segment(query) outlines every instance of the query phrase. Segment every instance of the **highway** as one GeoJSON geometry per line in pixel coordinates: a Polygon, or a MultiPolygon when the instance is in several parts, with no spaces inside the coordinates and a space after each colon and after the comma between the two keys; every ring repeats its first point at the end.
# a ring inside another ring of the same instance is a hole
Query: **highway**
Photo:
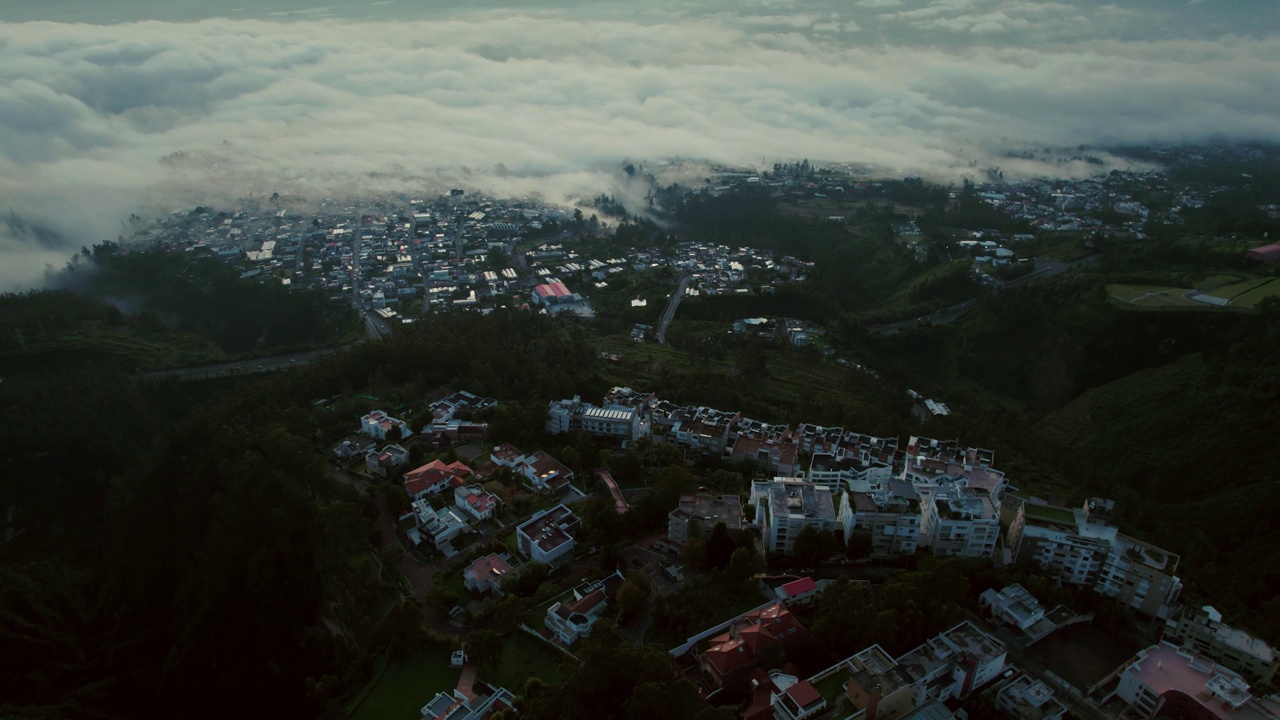
{"type": "Polygon", "coordinates": [[[692,278],[684,274],[681,278],[677,288],[671,297],[666,309],[655,334],[657,339],[660,344],[666,344],[665,335],[667,329],[675,314],[684,295],[686,289],[692,278]]]}

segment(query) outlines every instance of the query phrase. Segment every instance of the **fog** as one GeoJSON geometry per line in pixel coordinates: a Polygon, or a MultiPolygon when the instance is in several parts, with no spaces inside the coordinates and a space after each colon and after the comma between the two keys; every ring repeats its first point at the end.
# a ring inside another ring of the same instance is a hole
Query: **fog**
{"type": "Polygon", "coordinates": [[[1280,140],[1279,13],[1241,0],[1054,3],[1011,0],[853,0],[849,2],[645,3],[642,10],[611,2],[393,2],[323,6],[296,0],[145,1],[92,3],[11,0],[0,9],[0,209],[61,234],[63,244],[32,240],[32,233],[0,232],[0,288],[38,283],[45,264],[85,244],[119,235],[122,218],[255,194],[431,192],[453,184],[498,194],[539,194],[555,203],[617,190],[617,166],[626,158],[654,168],[674,158],[753,167],[796,159],[860,163],[892,176],[913,173],[946,180],[995,163],[1018,175],[1085,172],[1086,168],[1013,164],[1000,157],[1008,148],[1224,140],[1280,140]]]}

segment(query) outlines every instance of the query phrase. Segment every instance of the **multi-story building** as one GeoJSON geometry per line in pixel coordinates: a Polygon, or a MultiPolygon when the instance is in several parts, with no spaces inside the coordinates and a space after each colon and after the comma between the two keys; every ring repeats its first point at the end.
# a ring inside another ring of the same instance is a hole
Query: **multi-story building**
{"type": "Polygon", "coordinates": [[[475,521],[482,521],[492,518],[497,508],[501,503],[501,499],[496,495],[487,491],[481,485],[470,485],[456,487],[454,491],[455,506],[463,510],[475,521]]]}
{"type": "Polygon", "coordinates": [[[1013,548],[1015,561],[1035,563],[1048,570],[1061,582],[1087,586],[1140,613],[1163,619],[1168,617],[1182,587],[1176,575],[1178,556],[1119,533],[1107,520],[1113,504],[1109,500],[1091,499],[1075,510],[1023,502],[1018,509],[1009,531],[1009,546],[1013,548]]]}
{"type": "Polygon", "coordinates": [[[1119,678],[1114,695],[1128,704],[1131,716],[1147,719],[1165,717],[1198,720],[1280,720],[1280,703],[1273,697],[1258,697],[1250,692],[1250,687],[1240,675],[1231,670],[1216,664],[1206,656],[1190,652],[1171,643],[1163,642],[1141,650],[1117,672],[1119,678]]]}
{"type": "Polygon", "coordinates": [[[1014,584],[997,591],[993,589],[987,589],[980,595],[980,605],[989,611],[995,619],[1024,631],[1029,630],[1045,617],[1045,611],[1036,597],[1019,584],[1014,584]]]}
{"type": "Polygon", "coordinates": [[[897,661],[914,683],[914,705],[918,707],[934,700],[962,699],[972,691],[996,678],[1004,669],[1006,651],[1002,643],[978,629],[972,622],[966,621],[925,642],[920,646],[899,657],[897,661]]]}
{"type": "Polygon", "coordinates": [[[413,434],[407,423],[391,416],[381,410],[375,410],[361,418],[361,433],[380,440],[386,440],[388,432],[395,428],[400,429],[400,439],[407,438],[413,434]]]}
{"type": "Polygon", "coordinates": [[[579,395],[571,399],[552,401],[548,406],[546,430],[551,433],[583,432],[595,436],[614,439],[625,442],[633,441],[640,437],[642,426],[640,409],[636,407],[617,405],[598,407],[581,401],[579,395]]]}
{"type": "Polygon", "coordinates": [[[562,560],[571,559],[574,543],[574,536],[580,524],[577,516],[562,503],[548,510],[537,511],[529,520],[517,527],[516,533],[518,550],[528,559],[550,565],[562,560]]]}
{"type": "Polygon", "coordinates": [[[711,638],[700,656],[700,664],[710,684],[717,687],[741,680],[755,667],[781,661],[787,654],[809,643],[811,638],[805,626],[780,603],[776,602],[737,618],[729,624],[725,631],[711,638]]]}
{"type": "Polygon", "coordinates": [[[741,500],[737,495],[727,495],[717,496],[704,492],[693,495],[688,495],[680,497],[679,506],[668,515],[668,538],[673,542],[680,545],[686,544],[691,536],[707,539],[717,523],[724,523],[729,532],[741,530],[743,526],[743,516],[741,500]]]}
{"type": "Polygon", "coordinates": [[[752,484],[750,501],[756,507],[754,524],[761,529],[766,550],[788,554],[793,553],[795,540],[803,528],[810,527],[822,532],[833,532],[838,524],[831,492],[827,488],[801,481],[777,480],[771,481],[759,481],[752,484]]]}
{"type": "Polygon", "coordinates": [[[987,493],[970,489],[964,482],[948,478],[935,487],[921,490],[921,541],[938,556],[993,557],[1000,530],[999,511],[987,493]]]}
{"type": "Polygon", "coordinates": [[[502,581],[512,570],[510,563],[510,557],[506,555],[491,554],[477,559],[463,571],[463,582],[466,589],[477,593],[492,592],[497,595],[501,595],[502,591],[500,586],[502,581]]]}
{"type": "Polygon", "coordinates": [[[1224,667],[1239,673],[1253,682],[1268,683],[1274,678],[1278,663],[1276,652],[1271,646],[1241,630],[1225,625],[1221,614],[1210,605],[1201,608],[1183,607],[1179,613],[1166,622],[1165,638],[1178,643],[1186,650],[1203,654],[1211,658],[1224,667]]]}
{"type": "Polygon", "coordinates": [[[1019,674],[1000,686],[996,693],[995,704],[999,708],[1018,720],[1062,720],[1066,714],[1067,707],[1054,696],[1052,690],[1042,681],[1034,679],[1024,674],[1019,674]]]}
{"type": "Polygon", "coordinates": [[[603,614],[609,603],[615,596],[624,579],[619,571],[614,574],[598,580],[584,583],[574,588],[572,600],[552,604],[547,610],[545,624],[562,644],[571,645],[581,638],[589,636],[591,628],[603,614]]]}
{"type": "Polygon", "coordinates": [[[891,720],[902,717],[915,706],[915,680],[898,662],[878,645],[874,645],[846,659],[850,679],[845,683],[845,692],[850,708],[867,720],[891,720]]]}
{"type": "Polygon", "coordinates": [[[851,492],[842,494],[839,516],[839,521],[843,527],[846,543],[857,533],[870,537],[872,556],[884,556],[915,553],[919,547],[922,518],[920,498],[913,486],[906,481],[893,480],[869,492],[851,492]]]}
{"type": "Polygon", "coordinates": [[[893,476],[892,462],[870,457],[865,460],[857,457],[841,456],[825,453],[817,453],[812,456],[807,480],[826,487],[834,492],[845,490],[853,492],[868,492],[888,482],[893,476]]]}
{"type": "Polygon", "coordinates": [[[409,451],[397,444],[388,444],[381,451],[373,450],[366,454],[365,458],[367,471],[374,475],[384,478],[394,474],[398,468],[406,466],[409,462],[409,451]]]}

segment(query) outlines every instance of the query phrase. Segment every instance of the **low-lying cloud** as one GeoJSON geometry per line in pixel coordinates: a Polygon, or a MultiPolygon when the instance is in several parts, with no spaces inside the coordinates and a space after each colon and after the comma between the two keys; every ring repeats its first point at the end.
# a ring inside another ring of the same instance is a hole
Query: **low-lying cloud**
{"type": "MultiPolygon", "coordinates": [[[[399,190],[428,192],[452,181],[497,193],[541,194],[553,201],[612,190],[613,170],[623,158],[653,162],[675,157],[751,166],[798,158],[867,164],[897,174],[953,177],[992,162],[1007,147],[1232,139],[1280,140],[1280,40],[1272,32],[1210,37],[1164,29],[1150,39],[1132,39],[1114,28],[1139,26],[1140,12],[1109,6],[1087,16],[1072,5],[988,0],[860,1],[850,11],[721,13],[619,19],[616,14],[470,12],[429,20],[312,19],[283,22],[217,19],[96,25],[38,22],[0,25],[0,208],[62,232],[72,248],[118,234],[121,220],[132,212],[276,191],[298,194],[399,190]]],[[[0,238],[4,286],[37,280],[51,249],[27,255],[21,237],[0,238]]]]}

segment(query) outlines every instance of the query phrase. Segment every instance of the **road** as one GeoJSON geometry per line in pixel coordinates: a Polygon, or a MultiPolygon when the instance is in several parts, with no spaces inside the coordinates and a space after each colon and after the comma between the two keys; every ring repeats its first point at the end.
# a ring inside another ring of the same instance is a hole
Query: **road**
{"type": "Polygon", "coordinates": [[[325,349],[231,362],[207,365],[196,367],[164,370],[147,373],[142,377],[149,378],[177,377],[184,380],[255,373],[268,372],[306,364],[319,356],[335,352],[336,348],[325,349]]]}
{"type": "MultiPolygon", "coordinates": [[[[872,331],[883,334],[892,334],[902,330],[915,328],[925,321],[933,325],[946,324],[952,322],[965,314],[977,304],[979,298],[974,298],[933,312],[915,319],[910,319],[878,326],[872,331]]],[[[1096,262],[1101,256],[1093,255],[1073,262],[1065,263],[1052,258],[1035,258],[1035,270],[1030,274],[1007,283],[1001,288],[993,289],[990,294],[997,294],[1005,289],[1016,287],[1028,283],[1058,276],[1075,269],[1096,262]]]]}
{"type": "Polygon", "coordinates": [[[680,281],[676,290],[671,297],[657,330],[655,336],[660,344],[666,344],[665,335],[667,329],[675,314],[684,295],[686,289],[691,279],[688,275],[681,277],[680,281]]]}

